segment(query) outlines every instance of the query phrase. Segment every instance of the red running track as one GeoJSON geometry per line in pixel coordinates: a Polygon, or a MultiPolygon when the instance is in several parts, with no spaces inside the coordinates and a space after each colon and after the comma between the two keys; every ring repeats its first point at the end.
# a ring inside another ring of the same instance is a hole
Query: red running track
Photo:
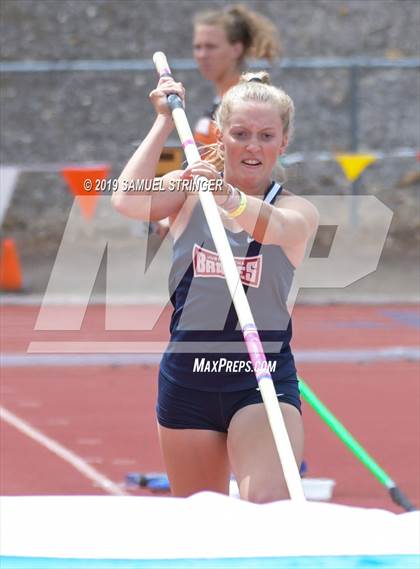
{"type": "MultiPolygon", "coordinates": [[[[136,365],[6,367],[2,369],[2,406],[80,457],[116,484],[122,484],[127,471],[147,472],[165,470],[159,451],[155,425],[156,366],[136,365]]],[[[419,505],[419,366],[417,361],[398,360],[363,363],[305,363],[298,366],[300,374],[322,400],[396,482],[415,504],[419,505]]],[[[376,349],[397,346],[413,348],[418,345],[419,335],[416,308],[408,305],[367,306],[363,305],[337,305],[333,306],[296,306],[294,313],[294,350],[376,349]]],[[[1,455],[0,492],[4,495],[51,494],[102,494],[106,491],[42,445],[3,421],[1,425],[1,455]]],[[[353,456],[309,407],[304,405],[306,436],[305,456],[311,477],[331,477],[337,481],[333,501],[357,506],[385,508],[396,512],[401,511],[390,499],[386,490],[353,456]]],[[[129,341],[166,339],[169,313],[165,312],[151,332],[105,330],[104,306],[89,306],[80,331],[34,331],[39,307],[3,306],[1,327],[3,354],[24,354],[32,341],[129,341]]],[[[57,321],[72,308],[56,306],[55,311],[57,321]]],[[[140,317],[145,318],[151,307],[135,307],[140,317]]],[[[124,490],[136,494],[147,492],[138,490],[124,490]]]]}

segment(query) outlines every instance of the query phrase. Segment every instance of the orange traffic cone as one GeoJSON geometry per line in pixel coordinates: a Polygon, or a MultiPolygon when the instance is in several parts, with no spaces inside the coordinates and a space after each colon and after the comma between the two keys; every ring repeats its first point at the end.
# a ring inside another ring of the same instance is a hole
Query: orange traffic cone
{"type": "Polygon", "coordinates": [[[22,275],[19,258],[14,240],[10,238],[2,240],[0,255],[0,289],[8,291],[16,291],[22,289],[22,275]]]}

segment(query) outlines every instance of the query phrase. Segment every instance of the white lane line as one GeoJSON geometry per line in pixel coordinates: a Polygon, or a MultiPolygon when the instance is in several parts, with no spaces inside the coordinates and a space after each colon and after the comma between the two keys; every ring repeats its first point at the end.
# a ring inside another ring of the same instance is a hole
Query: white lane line
{"type": "MultiPolygon", "coordinates": [[[[117,366],[130,365],[156,365],[160,363],[162,354],[134,353],[128,354],[116,353],[83,354],[43,353],[2,353],[0,357],[0,363],[2,368],[15,367],[56,366],[90,366],[113,365],[117,366]]],[[[418,347],[412,346],[391,346],[368,349],[320,350],[294,350],[295,361],[307,363],[354,362],[397,361],[401,360],[420,361],[420,351],[418,347]]]]}
{"type": "Polygon", "coordinates": [[[343,363],[347,362],[352,363],[362,362],[361,363],[404,360],[413,361],[419,361],[420,357],[420,351],[418,347],[398,346],[389,346],[389,347],[366,349],[348,349],[326,350],[297,350],[294,352],[296,361],[300,362],[317,363],[332,363],[334,362],[343,363]]]}
{"type": "Polygon", "coordinates": [[[50,438],[5,408],[0,405],[0,418],[21,432],[41,445],[72,466],[84,476],[111,495],[116,495],[120,496],[127,495],[119,486],[92,467],[83,459],[56,441],[50,438]]]}
{"type": "Polygon", "coordinates": [[[116,353],[112,354],[66,354],[58,353],[54,354],[48,353],[41,354],[21,353],[0,354],[0,363],[1,367],[63,366],[100,366],[113,365],[117,366],[128,365],[158,365],[162,358],[162,354],[120,354],[116,353]]]}

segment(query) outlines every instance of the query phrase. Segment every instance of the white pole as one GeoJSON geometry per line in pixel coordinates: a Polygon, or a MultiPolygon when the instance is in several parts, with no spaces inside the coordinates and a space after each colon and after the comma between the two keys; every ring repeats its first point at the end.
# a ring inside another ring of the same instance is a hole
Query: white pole
{"type": "MultiPolygon", "coordinates": [[[[200,188],[199,196],[206,219],[222,265],[227,283],[241,327],[249,354],[254,367],[257,381],[267,414],[291,499],[297,501],[305,501],[302,485],[299,472],[277,398],[260,339],[226,234],[216,203],[211,193],[200,188]]],[[[201,159],[188,122],[182,102],[177,95],[168,95],[168,102],[172,112],[172,116],[189,165],[201,159]]],[[[165,54],[157,51],[152,58],[160,76],[172,75],[165,54]]],[[[199,186],[202,179],[204,188],[207,179],[203,177],[197,180],[199,186]]]]}

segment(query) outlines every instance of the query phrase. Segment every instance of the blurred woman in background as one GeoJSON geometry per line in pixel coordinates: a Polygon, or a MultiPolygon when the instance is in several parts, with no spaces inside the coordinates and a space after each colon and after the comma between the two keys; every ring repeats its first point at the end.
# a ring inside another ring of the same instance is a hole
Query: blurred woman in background
{"type": "Polygon", "coordinates": [[[220,103],[221,98],[229,88],[237,84],[240,76],[246,66],[246,59],[251,58],[272,61],[280,55],[280,42],[277,30],[273,24],[265,17],[241,5],[235,5],[211,11],[200,12],[194,16],[193,54],[202,77],[214,83],[215,98],[211,107],[196,124],[194,135],[197,142],[201,144],[214,144],[216,140],[215,128],[213,120],[215,111],[220,103]]]}

